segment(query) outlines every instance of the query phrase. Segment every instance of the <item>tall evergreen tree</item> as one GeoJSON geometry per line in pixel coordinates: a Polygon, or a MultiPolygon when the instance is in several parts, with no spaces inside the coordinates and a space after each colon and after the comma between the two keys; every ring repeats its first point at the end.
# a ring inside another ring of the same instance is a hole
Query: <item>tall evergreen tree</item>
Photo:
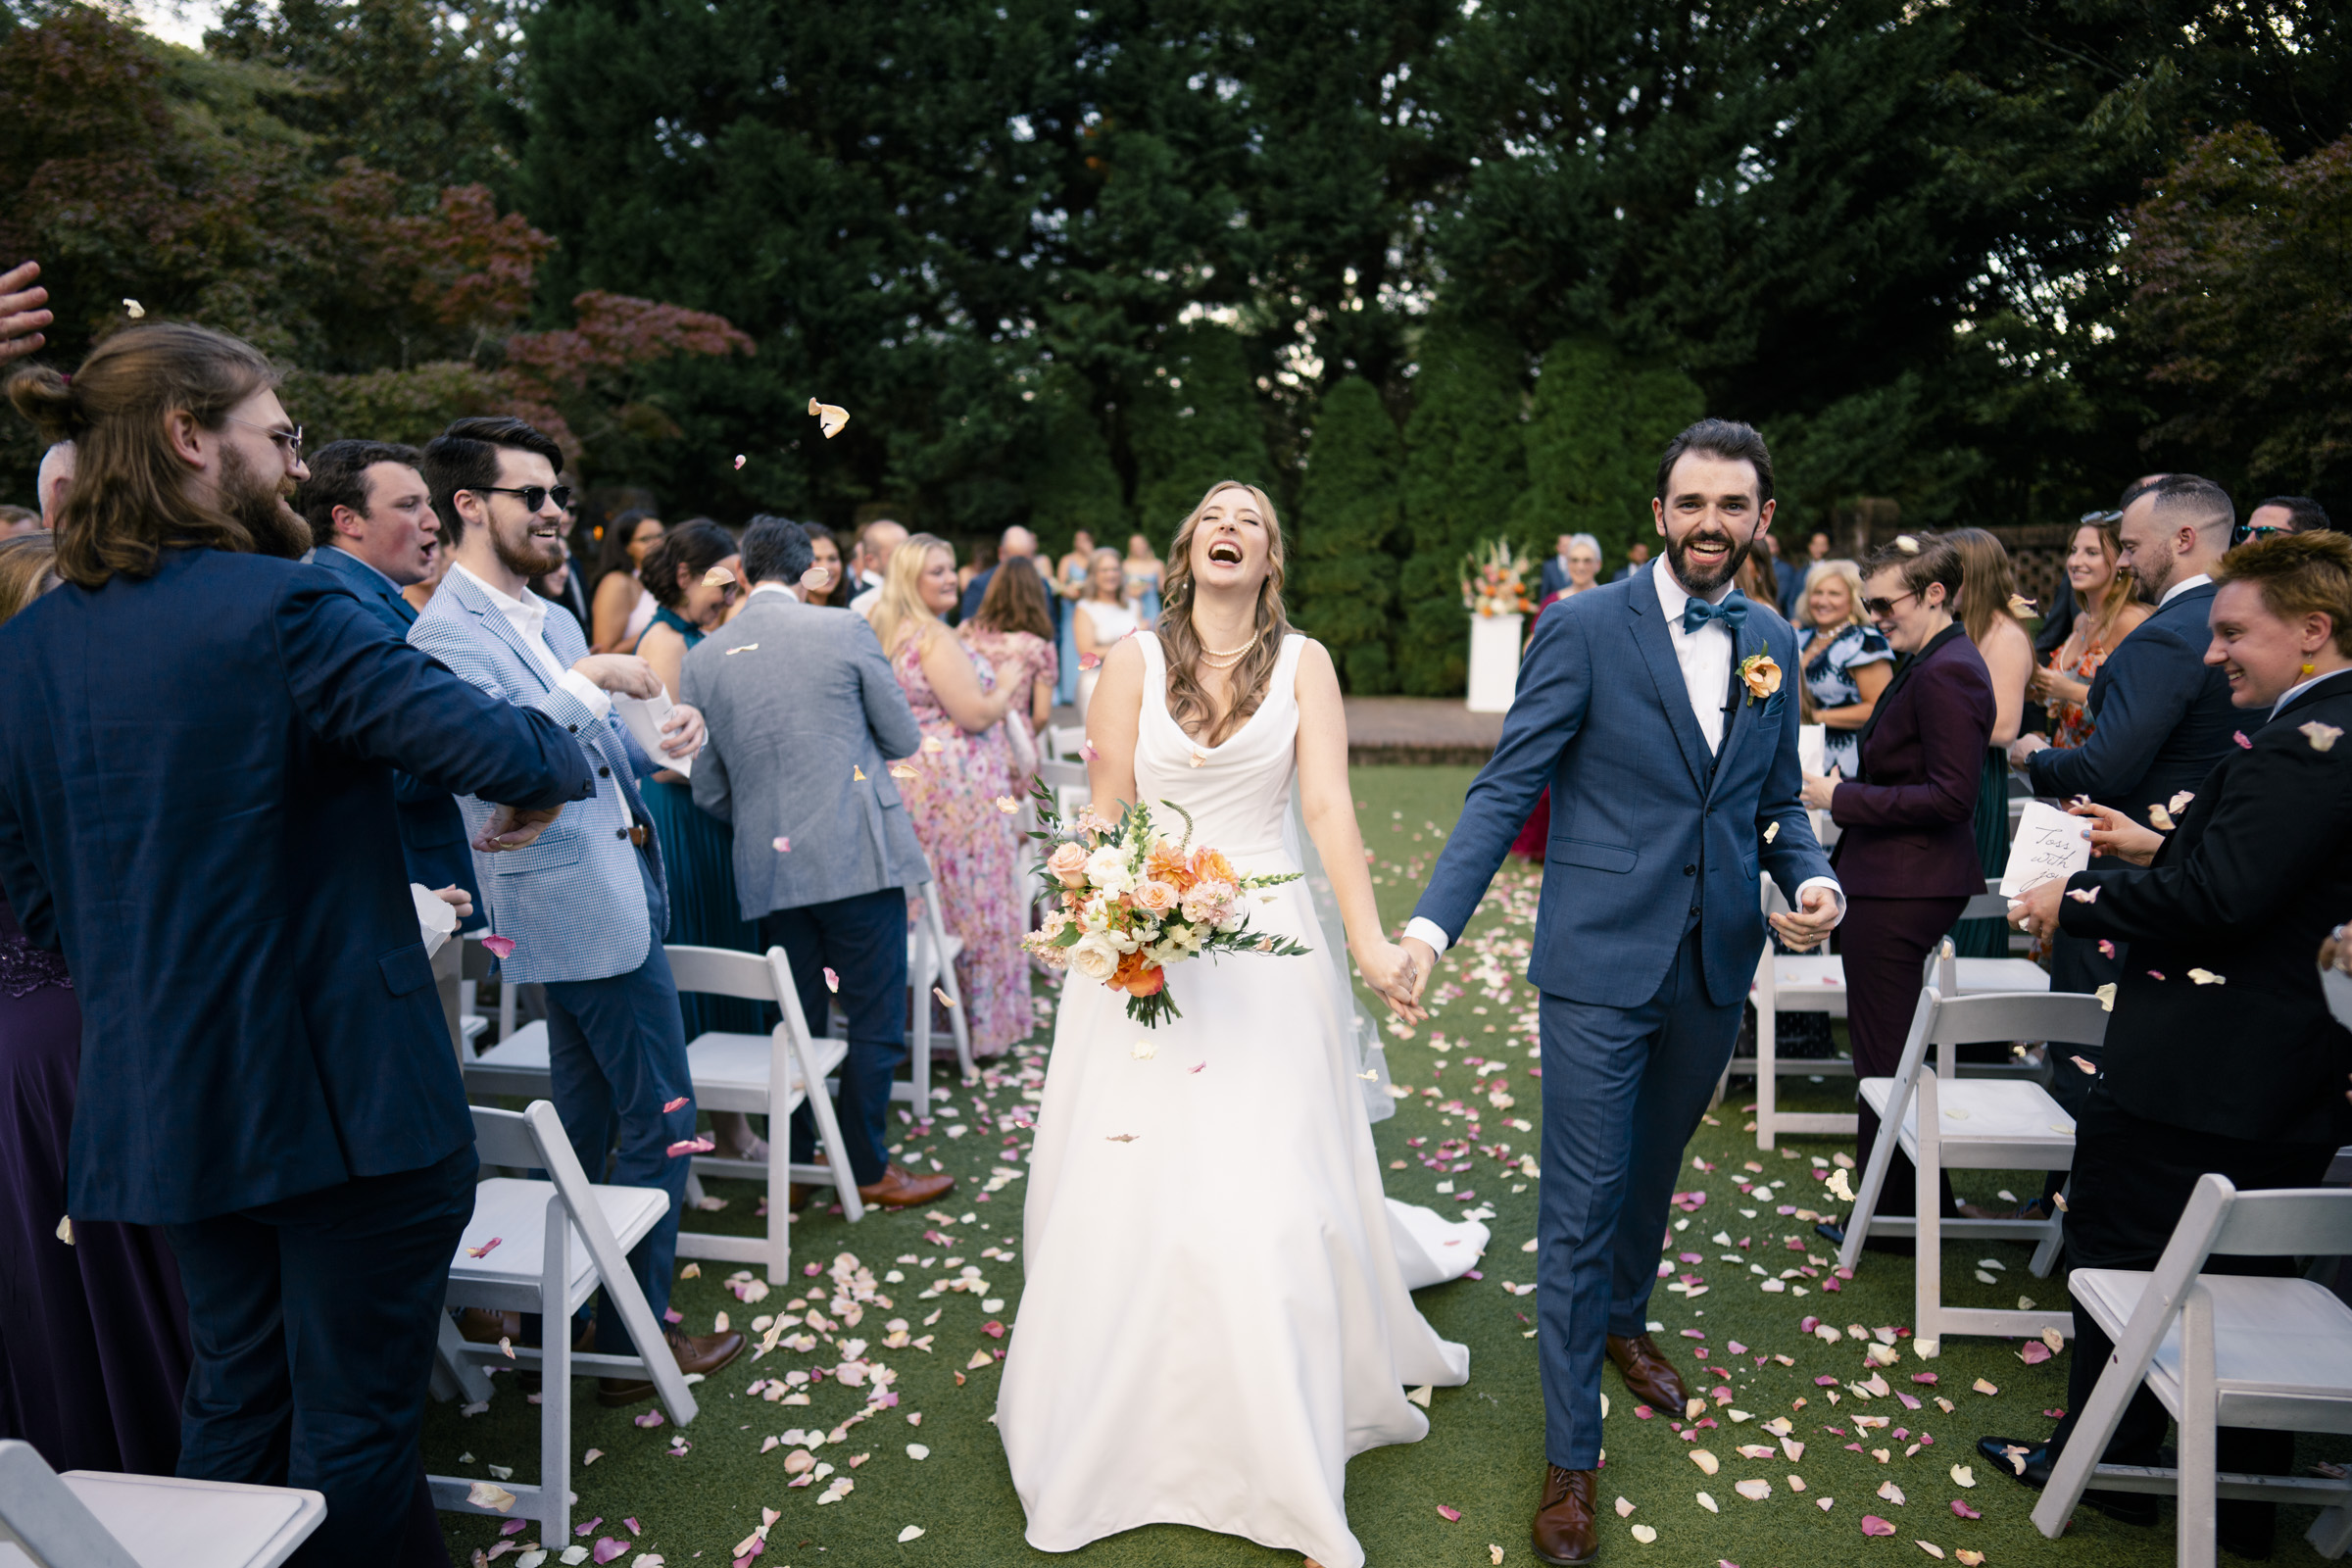
{"type": "Polygon", "coordinates": [[[1482,541],[1507,535],[1526,473],[1523,425],[1525,356],[1511,340],[1490,326],[1446,316],[1432,323],[1419,346],[1413,383],[1414,409],[1405,430],[1406,459],[1402,488],[1403,515],[1410,546],[1399,581],[1396,655],[1399,689],[1413,695],[1453,695],[1465,689],[1469,623],[1459,598],[1462,558],[1482,541]]]}
{"type": "Polygon", "coordinates": [[[1161,550],[1212,483],[1236,478],[1271,491],[1276,488],[1265,441],[1263,417],[1244,345],[1233,330],[1209,321],[1191,322],[1173,333],[1130,405],[1127,440],[1136,462],[1135,514],[1137,523],[1161,550]]]}
{"type": "Polygon", "coordinates": [[[1033,465],[1024,477],[1030,514],[1027,524],[1037,532],[1050,557],[1068,550],[1075,530],[1087,529],[1099,543],[1122,545],[1127,517],[1123,484],[1093,404],[1093,388],[1076,370],[1055,363],[1040,372],[1033,407],[1042,410],[1033,465]]]}
{"type": "Polygon", "coordinates": [[[1324,397],[1312,433],[1300,487],[1297,529],[1290,549],[1291,580],[1296,586],[1295,619],[1329,649],[1350,694],[1384,694],[1396,689],[1393,651],[1398,562],[1393,552],[1401,532],[1400,483],[1404,458],[1398,431],[1374,385],[1358,376],[1339,380],[1324,397]]]}
{"type": "Polygon", "coordinates": [[[1628,546],[1654,533],[1649,506],[1657,457],[1674,435],[1701,416],[1705,400],[1698,386],[1674,366],[1642,364],[1602,342],[1578,337],[1555,343],[1543,359],[1526,434],[1528,484],[1513,514],[1516,529],[1541,554],[1562,533],[1590,532],[1600,542],[1606,564],[1621,562],[1628,546]]]}

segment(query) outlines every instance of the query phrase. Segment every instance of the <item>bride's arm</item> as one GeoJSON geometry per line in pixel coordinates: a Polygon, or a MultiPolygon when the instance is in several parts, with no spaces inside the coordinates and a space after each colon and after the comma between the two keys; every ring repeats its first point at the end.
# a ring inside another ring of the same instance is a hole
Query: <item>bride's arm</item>
{"type": "Polygon", "coordinates": [[[1366,865],[1365,853],[1349,788],[1347,728],[1339,682],[1328,652],[1317,642],[1308,640],[1298,664],[1295,689],[1299,714],[1297,757],[1302,817],[1333,887],[1355,963],[1366,981],[1387,998],[1393,1011],[1416,1021],[1425,1014],[1407,1001],[1414,989],[1406,953],[1384,935],[1366,865]]]}
{"type": "Polygon", "coordinates": [[[1084,720],[1085,737],[1094,752],[1088,763],[1092,801],[1098,813],[1114,822],[1123,808],[1120,803],[1133,803],[1137,794],[1135,763],[1145,673],[1144,656],[1138,640],[1130,638],[1113,645],[1104,658],[1084,720]]]}

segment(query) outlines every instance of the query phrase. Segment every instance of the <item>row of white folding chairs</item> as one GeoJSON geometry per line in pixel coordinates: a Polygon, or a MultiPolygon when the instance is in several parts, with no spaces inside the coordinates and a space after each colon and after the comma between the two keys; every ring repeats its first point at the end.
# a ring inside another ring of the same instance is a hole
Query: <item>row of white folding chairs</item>
{"type": "Polygon", "coordinates": [[[78,1470],[57,1474],[25,1441],[0,1440],[0,1568],[277,1568],[326,1517],[325,1500],[318,1491],[78,1470]]]}
{"type": "MultiPolygon", "coordinates": [[[[1757,1088],[1755,1126],[1758,1149],[1770,1151],[1785,1133],[1853,1137],[1857,1118],[1850,1112],[1788,1113],[1778,1110],[1778,1080],[1781,1075],[1847,1076],[1856,1070],[1848,1058],[1782,1058],[1777,1051],[1777,1018],[1783,1012],[1806,1012],[1845,1016],[1847,993],[1841,959],[1833,954],[1777,954],[1768,940],[1758,961],[1749,997],[1755,1012],[1756,1054],[1731,1060],[1724,1076],[1754,1074],[1757,1088]]],[[[2048,975],[2026,957],[1954,957],[1947,939],[1922,978],[1946,997],[2048,990],[2048,975]]],[[[2007,902],[1995,880],[1987,880],[1984,893],[1969,900],[1960,919],[2006,917],[2007,902]]],[[[1787,912],[1788,906],[1772,878],[1763,878],[1762,895],[1764,913],[1787,912]]],[[[2022,1071],[2002,1064],[1970,1064],[1969,1076],[1999,1076],[2022,1071]]]]}

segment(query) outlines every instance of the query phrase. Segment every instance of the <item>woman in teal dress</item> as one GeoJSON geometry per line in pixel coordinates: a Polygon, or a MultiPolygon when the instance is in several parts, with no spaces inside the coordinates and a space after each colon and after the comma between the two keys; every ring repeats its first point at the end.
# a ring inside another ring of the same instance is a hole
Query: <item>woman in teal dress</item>
{"type": "MultiPolygon", "coordinates": [[[[696,807],[687,777],[665,768],[642,786],[642,797],[661,849],[669,905],[667,943],[760,952],[756,922],[742,918],[732,867],[732,829],[696,807]]],[[[671,529],[646,558],[642,575],[658,608],[637,648],[671,694],[678,692],[684,655],[721,622],[743,593],[736,542],[723,526],[697,518],[671,529]]],[[[768,1026],[760,1004],[742,999],[680,995],[686,1040],[708,1032],[763,1033],[768,1026]]],[[[764,1158],[764,1148],[741,1112],[713,1113],[713,1136],[722,1152],[764,1158]]]]}

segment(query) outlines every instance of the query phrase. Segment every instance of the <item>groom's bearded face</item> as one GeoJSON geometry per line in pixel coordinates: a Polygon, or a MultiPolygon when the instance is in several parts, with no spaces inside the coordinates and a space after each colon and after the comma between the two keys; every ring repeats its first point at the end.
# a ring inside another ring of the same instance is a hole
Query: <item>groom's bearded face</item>
{"type": "Polygon", "coordinates": [[[1758,505],[1759,484],[1753,466],[1744,460],[1728,460],[1711,453],[1692,451],[1679,459],[1670,476],[1667,496],[1658,508],[1670,568],[1685,590],[1703,598],[1734,578],[1771,514],[1770,504],[1758,505]]]}

